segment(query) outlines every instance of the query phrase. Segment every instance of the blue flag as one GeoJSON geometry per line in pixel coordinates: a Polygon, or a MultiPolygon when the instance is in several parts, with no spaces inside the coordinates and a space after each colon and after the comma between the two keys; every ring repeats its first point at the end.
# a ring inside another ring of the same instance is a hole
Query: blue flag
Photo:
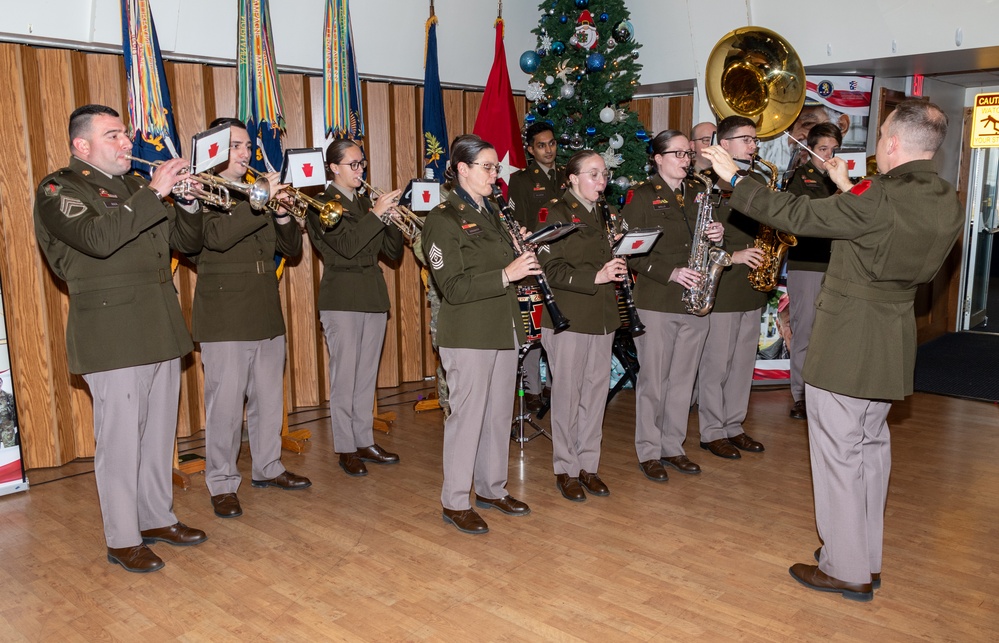
{"type": "Polygon", "coordinates": [[[439,74],[436,31],[438,20],[432,13],[426,24],[426,39],[425,70],[422,120],[424,145],[424,170],[432,170],[432,179],[440,182],[444,182],[444,172],[448,162],[449,154],[446,123],[439,74]]]}

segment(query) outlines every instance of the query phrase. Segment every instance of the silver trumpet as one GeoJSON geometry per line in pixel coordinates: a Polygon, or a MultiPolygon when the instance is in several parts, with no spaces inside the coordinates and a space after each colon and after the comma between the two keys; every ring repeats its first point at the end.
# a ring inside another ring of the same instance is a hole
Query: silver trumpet
{"type": "MultiPolygon", "coordinates": [[[[389,217],[392,222],[403,234],[406,239],[411,243],[422,234],[423,220],[408,208],[397,203],[393,207],[397,217],[389,217]]],[[[386,192],[373,187],[362,179],[361,184],[368,192],[370,198],[374,200],[386,192]]]]}
{"type": "MultiPolygon", "coordinates": [[[[228,180],[218,175],[208,173],[192,174],[188,171],[180,182],[174,185],[171,193],[181,198],[186,193],[194,194],[199,200],[224,210],[231,210],[234,202],[230,194],[230,190],[245,196],[254,210],[262,210],[270,199],[270,188],[268,182],[260,182],[249,184],[228,180]]],[[[124,156],[130,160],[148,165],[154,168],[160,167],[164,161],[150,161],[129,155],[124,156]]]]}
{"type": "MultiPolygon", "coordinates": [[[[319,214],[320,221],[324,229],[328,229],[336,225],[342,217],[343,209],[340,203],[331,200],[326,202],[321,201],[304,193],[300,190],[290,185],[286,185],[266,203],[266,209],[277,212],[282,208],[293,217],[304,220],[310,207],[316,210],[319,214]],[[282,200],[281,194],[287,195],[287,199],[282,200]]],[[[255,183],[263,183],[269,187],[263,173],[247,166],[248,173],[256,179],[255,183]]]]}

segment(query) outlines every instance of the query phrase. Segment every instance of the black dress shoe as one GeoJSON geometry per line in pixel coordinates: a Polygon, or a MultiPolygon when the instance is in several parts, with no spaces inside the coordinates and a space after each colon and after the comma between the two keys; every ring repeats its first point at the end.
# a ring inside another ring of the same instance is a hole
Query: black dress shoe
{"type": "Polygon", "coordinates": [[[579,481],[587,491],[593,495],[598,496],[608,496],[610,492],[608,488],[596,473],[588,473],[582,469],[579,473],[579,481]]]}
{"type": "Polygon", "coordinates": [[[475,535],[488,533],[488,527],[484,520],[472,509],[462,510],[454,510],[443,508],[442,514],[444,521],[452,524],[461,532],[475,535]]]}
{"type": "Polygon", "coordinates": [[[215,515],[221,518],[232,518],[241,516],[242,512],[240,504],[236,493],[225,493],[211,496],[211,501],[215,515]]]}
{"type": "Polygon", "coordinates": [[[251,480],[252,486],[257,488],[276,487],[286,490],[300,490],[305,489],[311,486],[311,481],[306,477],[298,475],[286,470],[274,478],[267,480],[251,480]]]}
{"type": "Polygon", "coordinates": [[[571,477],[567,474],[556,474],[556,486],[564,497],[569,500],[576,502],[581,502],[586,500],[586,496],[578,479],[571,477]]]}
{"type": "Polygon", "coordinates": [[[839,593],[846,599],[862,602],[872,601],[873,597],[872,583],[849,583],[829,576],[820,570],[817,566],[799,563],[792,565],[789,569],[790,575],[801,584],[817,591],[839,593]]]}
{"type": "Polygon", "coordinates": [[[801,400],[794,402],[789,414],[791,418],[804,420],[807,419],[806,404],[804,400],[801,400]]]}
{"type": "Polygon", "coordinates": [[[698,464],[691,462],[686,455],[677,455],[679,456],[666,457],[662,457],[660,461],[663,465],[667,465],[682,473],[689,474],[697,474],[701,473],[701,469],[698,464]]]}
{"type": "Polygon", "coordinates": [[[356,455],[363,461],[381,464],[395,464],[399,463],[400,459],[398,455],[386,451],[377,444],[372,444],[371,446],[360,448],[356,451],[356,455]]]}
{"type": "Polygon", "coordinates": [[[177,546],[190,546],[199,544],[207,540],[207,535],[203,531],[189,527],[180,522],[173,525],[161,528],[140,531],[144,546],[157,542],[165,542],[177,546]]]}
{"type": "Polygon", "coordinates": [[[348,475],[356,477],[368,475],[366,467],[355,451],[350,453],[341,453],[339,456],[339,465],[348,475]]]}
{"type": "Polygon", "coordinates": [[[525,393],[524,398],[525,406],[526,410],[535,415],[540,412],[543,407],[543,402],[540,396],[529,393],[525,393]]]}
{"type": "MultiPolygon", "coordinates": [[[[881,577],[880,573],[871,573],[871,581],[872,589],[879,590],[881,586],[881,577]]],[[[814,555],[816,562],[819,562],[822,548],[820,547],[815,550],[814,555]]]]}
{"type": "Polygon", "coordinates": [[[709,451],[716,456],[728,459],[740,459],[741,455],[735,445],[726,438],[723,438],[706,443],[700,441],[700,447],[709,451]]]}
{"type": "Polygon", "coordinates": [[[730,442],[740,449],[744,451],[756,453],[763,452],[765,449],[762,443],[754,440],[745,433],[741,433],[728,439],[730,442]]]}
{"type": "Polygon", "coordinates": [[[137,573],[146,573],[156,571],[164,567],[164,562],[151,550],[145,544],[136,546],[124,548],[107,548],[107,559],[109,563],[121,565],[127,571],[137,573]]]}
{"type": "Polygon", "coordinates": [[[657,460],[651,460],[639,463],[639,468],[648,479],[657,482],[664,482],[668,481],[668,475],[662,464],[657,460]]]}
{"type": "Polygon", "coordinates": [[[506,515],[517,516],[524,516],[530,514],[531,510],[527,504],[514,498],[509,495],[499,499],[490,499],[482,497],[476,494],[476,506],[486,509],[491,508],[497,509],[506,515]]]}

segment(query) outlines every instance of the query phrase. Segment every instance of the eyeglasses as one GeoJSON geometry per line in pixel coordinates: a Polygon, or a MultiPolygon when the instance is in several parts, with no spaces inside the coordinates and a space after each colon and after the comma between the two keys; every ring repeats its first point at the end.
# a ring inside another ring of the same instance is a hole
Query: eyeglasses
{"type": "Polygon", "coordinates": [[[702,144],[703,145],[710,145],[712,138],[711,136],[706,136],[704,137],[692,139],[692,141],[698,142],[702,144]]]}
{"type": "Polygon", "coordinates": [[[592,180],[596,181],[600,177],[608,181],[613,174],[608,170],[600,171],[593,169],[594,170],[584,171],[579,173],[580,176],[589,176],[592,180]]]}
{"type": "Polygon", "coordinates": [[[478,165],[482,167],[487,173],[491,173],[495,171],[495,173],[500,174],[502,171],[503,165],[499,164],[473,162],[468,165],[478,165]]]}
{"type": "Polygon", "coordinates": [[[366,159],[359,161],[354,161],[347,163],[339,163],[336,165],[349,166],[351,170],[357,171],[359,169],[363,169],[367,167],[368,163],[366,159]]]}
{"type": "Polygon", "coordinates": [[[728,137],[723,140],[741,140],[744,144],[748,145],[751,143],[755,144],[759,144],[760,139],[756,137],[748,135],[738,136],[728,137]]]}
{"type": "Polygon", "coordinates": [[[695,152],[688,150],[668,150],[661,153],[662,156],[672,156],[677,159],[682,159],[686,157],[694,158],[695,152]]]}

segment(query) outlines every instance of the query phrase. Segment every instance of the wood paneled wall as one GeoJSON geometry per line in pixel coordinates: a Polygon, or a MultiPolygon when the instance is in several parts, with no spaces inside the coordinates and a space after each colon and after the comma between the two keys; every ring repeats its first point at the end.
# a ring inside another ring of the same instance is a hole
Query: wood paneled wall
{"type": "MultiPolygon", "coordinates": [[[[0,269],[25,461],[28,468],[56,466],[93,453],[91,397],[83,379],[69,374],[65,349],[65,324],[69,305],[64,283],[52,274],[36,244],[32,214],[35,188],[44,176],[69,162],[68,116],[79,104],[102,103],[117,109],[127,121],[127,92],[122,57],[0,43],[0,77],[7,78],[7,89],[0,93],[0,136],[6,148],[0,158],[0,269]]],[[[328,400],[328,357],[315,306],[322,266],[306,235],[303,255],[287,263],[280,286],[288,332],[288,357],[285,381],[292,407],[315,406],[328,400]]],[[[369,181],[376,187],[400,186],[420,172],[422,88],[408,85],[364,81],[363,93],[366,134],[363,144],[370,162],[369,181]]],[[[435,372],[436,359],[429,342],[429,316],[418,264],[410,251],[396,264],[382,266],[391,296],[391,310],[377,384],[382,388],[419,380],[435,372]]],[[[216,117],[235,115],[237,95],[236,69],[189,63],[167,63],[165,67],[181,141],[186,142],[216,117]]],[[[288,130],[285,147],[324,147],[321,78],[285,73],[280,78],[288,130]]],[[[203,374],[198,351],[184,359],[178,433],[184,437],[202,429],[204,424],[203,374]]],[[[651,133],[670,127],[690,129],[692,98],[645,98],[631,103],[651,133]]],[[[443,92],[449,137],[472,131],[482,92],[450,89],[443,92]]],[[[197,275],[192,264],[183,259],[174,278],[183,311],[189,319],[197,275]]],[[[522,117],[526,104],[520,95],[514,101],[522,117]]]]}

